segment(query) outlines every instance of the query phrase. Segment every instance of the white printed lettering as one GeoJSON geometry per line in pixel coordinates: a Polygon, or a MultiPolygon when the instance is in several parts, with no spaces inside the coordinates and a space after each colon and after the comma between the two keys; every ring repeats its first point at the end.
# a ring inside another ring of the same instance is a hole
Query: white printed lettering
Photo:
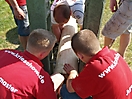
{"type": "Polygon", "coordinates": [[[8,89],[12,92],[14,92],[14,93],[18,91],[17,89],[16,89],[10,84],[1,77],[0,78],[0,82],[4,87],[8,89]]]}
{"type": "Polygon", "coordinates": [[[103,72],[98,75],[98,77],[102,78],[106,76],[106,74],[110,73],[113,69],[117,66],[120,55],[118,52],[117,54],[115,54],[114,60],[110,66],[107,67],[109,68],[106,68],[103,72]]]}
{"type": "Polygon", "coordinates": [[[131,93],[132,89],[132,84],[128,89],[127,91],[126,89],[126,96],[127,96],[131,93]]]}
{"type": "Polygon", "coordinates": [[[105,75],[105,73],[103,72],[99,75],[97,75],[101,78],[103,78],[105,75]]]}
{"type": "Polygon", "coordinates": [[[39,74],[40,72],[32,65],[33,64],[29,62],[22,57],[24,56],[21,56],[17,53],[11,52],[13,51],[5,50],[5,52],[10,54],[14,56],[20,60],[26,65],[33,71],[34,71],[34,72],[40,80],[40,81],[43,85],[44,81],[44,76],[43,76],[39,74]]]}

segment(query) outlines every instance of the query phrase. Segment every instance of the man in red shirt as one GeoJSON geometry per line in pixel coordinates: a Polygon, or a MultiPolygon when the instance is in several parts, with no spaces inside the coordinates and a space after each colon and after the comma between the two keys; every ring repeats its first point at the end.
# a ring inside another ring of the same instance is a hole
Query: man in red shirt
{"type": "Polygon", "coordinates": [[[56,93],[55,93],[54,89],[54,85],[51,79],[49,74],[45,71],[43,70],[42,66],[43,66],[40,60],[46,57],[49,53],[53,47],[56,41],[56,40],[55,36],[51,32],[41,29],[35,29],[29,36],[29,38],[27,44],[26,50],[23,52],[21,52],[17,50],[9,50],[11,49],[0,50],[0,58],[1,62],[0,67],[0,99],[57,99],[56,93]]]}
{"type": "Polygon", "coordinates": [[[62,99],[82,99],[92,96],[93,99],[132,99],[132,73],[128,65],[125,61],[120,55],[120,54],[115,52],[115,51],[108,49],[108,47],[105,47],[101,50],[99,42],[95,35],[92,31],[85,29],[86,30],[82,30],[74,35],[72,39],[72,47],[77,56],[86,64],[83,70],[78,74],[76,70],[72,69],[74,68],[69,65],[71,64],[65,64],[64,69],[69,75],[69,76],[67,79],[66,86],[63,86],[60,91],[62,99]],[[74,97],[76,96],[78,98],[73,98],[72,97],[74,93],[74,97]]]}
{"type": "Polygon", "coordinates": [[[26,4],[26,0],[6,0],[6,1],[10,6],[11,9],[14,16],[14,18],[15,22],[18,27],[18,31],[19,37],[20,42],[23,48],[26,49],[27,40],[30,32],[29,29],[29,24],[28,13],[26,4]]]}

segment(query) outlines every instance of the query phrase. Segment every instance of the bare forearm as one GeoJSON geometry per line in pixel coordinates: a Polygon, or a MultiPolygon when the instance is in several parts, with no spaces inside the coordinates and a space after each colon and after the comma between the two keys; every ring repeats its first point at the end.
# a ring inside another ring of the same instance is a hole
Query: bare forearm
{"type": "Polygon", "coordinates": [[[61,33],[61,31],[59,25],[52,25],[52,31],[56,37],[58,42],[60,41],[61,33]]]}
{"type": "Polygon", "coordinates": [[[67,89],[69,92],[75,92],[71,84],[73,79],[75,79],[78,75],[77,71],[76,70],[72,70],[70,73],[66,83],[67,89]]]}
{"type": "Polygon", "coordinates": [[[20,20],[24,19],[25,17],[25,13],[24,12],[19,6],[16,0],[9,0],[9,2],[11,5],[13,9],[15,17],[20,20]]]}
{"type": "Polygon", "coordinates": [[[13,9],[18,9],[19,7],[19,6],[16,0],[9,0],[9,2],[11,5],[13,9]]]}

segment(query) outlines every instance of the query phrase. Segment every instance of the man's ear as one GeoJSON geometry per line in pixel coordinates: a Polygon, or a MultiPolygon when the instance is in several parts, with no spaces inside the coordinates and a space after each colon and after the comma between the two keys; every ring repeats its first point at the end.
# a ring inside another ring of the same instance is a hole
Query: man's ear
{"type": "Polygon", "coordinates": [[[81,53],[76,53],[78,57],[82,60],[84,57],[81,53]]]}
{"type": "Polygon", "coordinates": [[[44,51],[39,53],[39,58],[42,59],[46,57],[46,53],[44,51]]]}

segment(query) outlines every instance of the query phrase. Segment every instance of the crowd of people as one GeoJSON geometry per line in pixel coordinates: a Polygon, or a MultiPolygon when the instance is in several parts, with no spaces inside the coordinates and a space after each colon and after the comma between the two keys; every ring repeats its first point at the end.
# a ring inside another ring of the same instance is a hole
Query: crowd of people
{"type": "Polygon", "coordinates": [[[119,8],[116,0],[110,0],[110,9],[114,13],[110,19],[105,25],[101,33],[105,36],[104,45],[101,49],[100,43],[94,32],[92,30],[82,28],[84,14],[85,0],[54,0],[54,1],[51,7],[51,14],[52,32],[44,29],[36,29],[32,31],[29,31],[30,26],[29,24],[28,13],[26,4],[26,0],[6,0],[10,7],[14,16],[14,19],[18,28],[18,33],[20,42],[25,50],[24,51],[20,51],[13,49],[6,49],[0,50],[0,58],[1,62],[0,67],[0,99],[55,99],[59,98],[64,99],[132,99],[132,72],[129,66],[123,57],[125,53],[126,49],[129,44],[130,40],[130,36],[132,19],[132,0],[120,0],[119,8]],[[41,60],[47,56],[56,44],[60,41],[61,33],[63,29],[63,25],[68,22],[71,16],[76,19],[76,22],[80,25],[80,30],[74,34],[71,40],[71,45],[74,52],[79,59],[85,64],[81,72],[79,72],[73,68],[74,67],[67,63],[63,67],[68,76],[66,77],[64,82],[60,83],[60,85],[57,90],[54,90],[55,82],[51,79],[51,75],[50,75],[43,69],[43,65],[40,60],[41,60]],[[120,45],[118,53],[110,48],[115,40],[120,35],[120,45]]]}

